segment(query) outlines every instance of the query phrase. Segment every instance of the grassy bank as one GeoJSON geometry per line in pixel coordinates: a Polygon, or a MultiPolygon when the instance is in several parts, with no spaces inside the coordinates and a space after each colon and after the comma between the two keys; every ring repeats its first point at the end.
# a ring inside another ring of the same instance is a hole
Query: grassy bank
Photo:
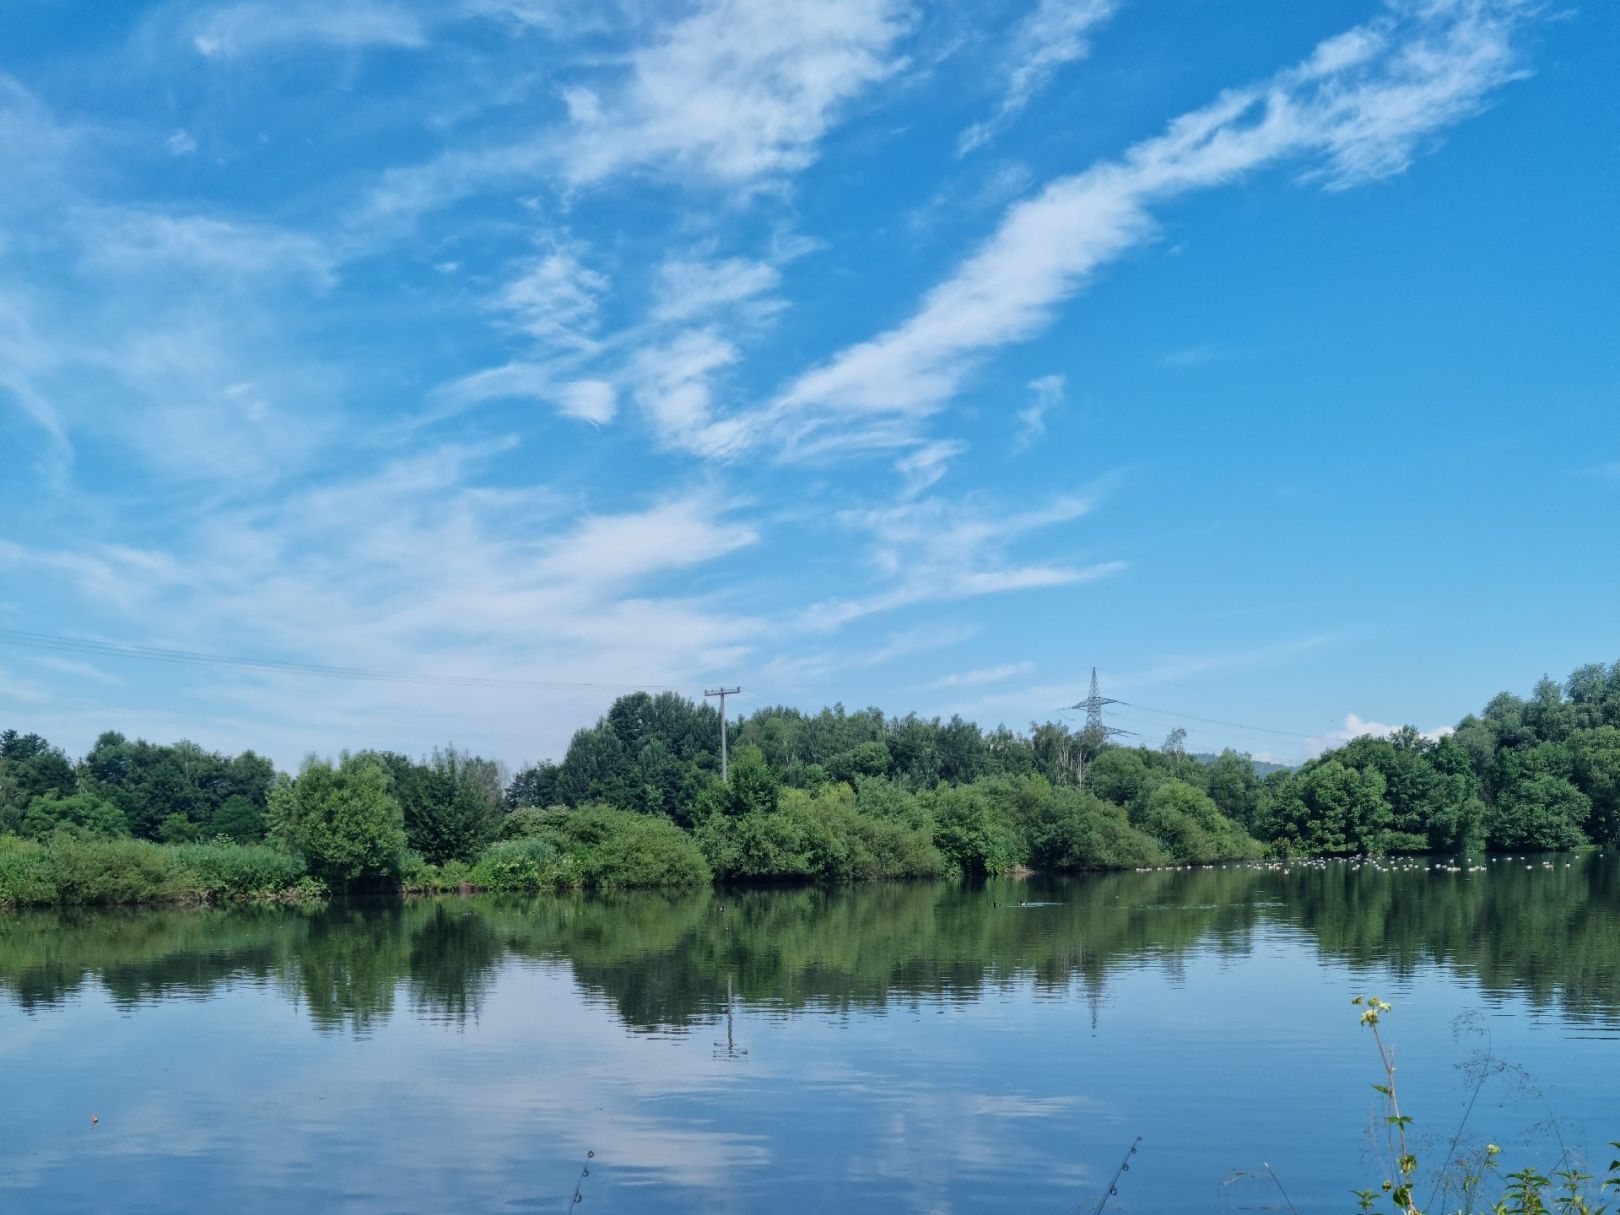
{"type": "Polygon", "coordinates": [[[308,874],[301,857],[265,845],[215,844],[165,845],[139,840],[80,838],[62,832],[42,842],[0,835],[0,907],[313,900],[326,897],[327,887],[308,874]]]}

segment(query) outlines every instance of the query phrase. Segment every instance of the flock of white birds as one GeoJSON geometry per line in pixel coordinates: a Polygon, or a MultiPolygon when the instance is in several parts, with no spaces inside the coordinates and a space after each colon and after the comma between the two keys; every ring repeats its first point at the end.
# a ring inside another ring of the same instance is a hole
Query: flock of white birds
{"type": "MultiPolygon", "coordinates": [[[[1347,857],[1300,858],[1281,860],[1136,867],[1138,873],[1219,869],[1249,869],[1286,874],[1306,870],[1324,870],[1331,865],[1347,865],[1353,870],[1366,868],[1385,873],[1485,873],[1489,865],[1475,863],[1474,858],[1464,857],[1461,864],[1445,861],[1430,862],[1423,858],[1395,858],[1355,855],[1347,857]]],[[[1538,868],[1532,857],[1503,855],[1486,858],[1490,864],[1503,864],[1525,862],[1524,867],[1528,871],[1538,868]]],[[[1546,870],[1558,869],[1559,861],[1541,860],[1538,867],[1546,870]]],[[[1572,861],[1562,861],[1561,868],[1571,868],[1572,861]]]]}

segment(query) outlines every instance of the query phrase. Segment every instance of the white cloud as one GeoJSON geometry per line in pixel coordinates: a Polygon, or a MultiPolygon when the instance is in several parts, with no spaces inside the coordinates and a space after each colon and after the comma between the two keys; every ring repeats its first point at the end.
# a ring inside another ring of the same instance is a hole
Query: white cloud
{"type": "Polygon", "coordinates": [[[954,600],[1012,591],[1072,585],[1110,576],[1124,569],[1124,562],[1108,561],[1089,564],[1021,563],[1011,558],[1010,548],[1024,536],[1079,518],[1093,509],[1092,497],[1066,494],[1030,511],[1004,511],[977,500],[918,499],[870,510],[845,512],[839,519],[848,530],[869,538],[868,559],[881,584],[864,597],[826,600],[812,606],[803,619],[811,628],[835,628],[865,616],[925,602],[954,600]]]}
{"type": "Polygon", "coordinates": [[[33,300],[20,291],[0,289],[0,408],[9,404],[23,414],[43,435],[48,443],[52,462],[58,471],[71,462],[73,450],[65,421],[46,386],[50,378],[60,371],[62,359],[56,344],[47,337],[35,315],[36,307],[33,300]]]}
{"type": "Polygon", "coordinates": [[[503,680],[527,678],[584,685],[576,689],[449,688],[404,682],[326,681],[260,671],[194,679],[192,711],[209,721],[209,745],[260,747],[288,765],[310,747],[388,745],[420,750],[447,736],[502,757],[559,753],[570,732],[627,686],[698,687],[711,671],[737,665],[763,626],[729,601],[667,590],[666,582],[759,543],[760,531],[730,503],[707,492],[670,494],[646,506],[583,513],[544,488],[505,488],[487,483],[487,472],[511,447],[441,446],[323,483],[172,521],[169,540],[140,549],[98,544],[81,551],[35,550],[0,541],[0,565],[25,566],[36,581],[53,580],[118,611],[118,640],[198,651],[294,659],[349,668],[503,680]]]}
{"type": "Polygon", "coordinates": [[[652,312],[654,319],[665,322],[685,322],[717,312],[740,307],[745,309],[749,320],[765,320],[786,305],[773,294],[780,284],[781,272],[770,263],[737,257],[711,261],[686,258],[667,260],[659,269],[652,312]]]}
{"type": "Polygon", "coordinates": [[[979,630],[974,626],[956,623],[947,625],[929,624],[889,633],[883,645],[865,657],[858,665],[873,666],[914,653],[934,649],[952,648],[975,637],[979,630]]]}
{"type": "Polygon", "coordinates": [[[519,263],[513,276],[495,296],[490,306],[506,316],[510,325],[542,343],[564,348],[593,349],[596,343],[590,335],[598,323],[600,300],[610,286],[607,277],[582,262],[583,247],[563,242],[519,263]]]}
{"type": "Polygon", "coordinates": [[[1035,670],[1035,664],[1029,660],[1016,663],[947,675],[926,685],[931,691],[949,688],[981,686],[1005,681],[1035,670]]]}
{"type": "Polygon", "coordinates": [[[164,140],[164,147],[172,155],[178,157],[189,156],[197,151],[197,144],[195,138],[188,132],[183,129],[177,129],[164,140]]]}
{"type": "Polygon", "coordinates": [[[800,170],[814,161],[818,141],[848,103],[867,88],[893,74],[904,63],[893,51],[909,24],[909,6],[894,0],[707,0],[695,12],[660,31],[656,38],[630,55],[627,80],[601,92],[579,85],[566,94],[572,127],[564,157],[564,174],[576,184],[592,183],[626,170],[664,166],[733,185],[800,170]]]}
{"type": "Polygon", "coordinates": [[[600,425],[604,425],[612,421],[617,411],[617,401],[616,390],[612,384],[602,380],[578,380],[561,385],[558,396],[560,409],[568,416],[600,425]]]}
{"type": "Polygon", "coordinates": [[[426,30],[419,17],[406,7],[369,0],[346,0],[342,3],[330,3],[325,0],[280,0],[225,5],[201,16],[191,26],[191,41],[197,52],[208,58],[230,58],[291,45],[322,45],[353,48],[379,46],[417,49],[427,44],[426,30]]]}
{"type": "Polygon", "coordinates": [[[322,242],[307,234],[269,225],[205,215],[188,215],[130,208],[86,207],[74,213],[70,221],[83,243],[85,262],[93,268],[137,277],[186,272],[213,275],[219,288],[226,288],[242,278],[302,278],[322,290],[335,284],[335,258],[322,242]]]}
{"type": "Polygon", "coordinates": [[[717,417],[713,396],[712,378],[739,358],[736,348],[713,328],[682,332],[666,343],[649,346],[637,355],[630,370],[636,382],[634,394],[662,443],[696,455],[719,458],[733,456],[753,444],[752,419],[744,417],[717,417]]]}
{"type": "MultiPolygon", "coordinates": [[[[1340,729],[1311,739],[1310,744],[1312,753],[1318,753],[1361,737],[1385,738],[1404,727],[1379,721],[1363,719],[1355,713],[1346,714],[1344,726],[1340,729]]],[[[1419,730],[1420,736],[1431,741],[1436,741],[1455,732],[1455,726],[1443,725],[1427,730],[1419,730]]]]}
{"type": "Polygon", "coordinates": [[[104,671],[90,663],[49,655],[35,656],[35,662],[53,670],[106,685],[123,685],[123,680],[104,671]]]}
{"type": "Polygon", "coordinates": [[[703,495],[669,500],[643,512],[590,516],[580,521],[568,538],[549,547],[540,564],[540,571],[596,584],[642,578],[650,574],[702,564],[758,542],[758,532],[727,519],[724,504],[703,495]]]}
{"type": "Polygon", "coordinates": [[[1031,394],[1030,404],[1016,414],[1020,427],[1014,438],[1014,450],[1023,450],[1032,445],[1035,440],[1045,433],[1047,415],[1062,407],[1065,390],[1065,377],[1059,374],[1050,374],[1030,381],[1028,386],[1031,394]]]}
{"type": "Polygon", "coordinates": [[[945,475],[950,461],[968,450],[967,443],[953,440],[940,440],[925,444],[896,461],[895,467],[904,479],[903,496],[912,497],[932,487],[945,475]]]}
{"type": "Polygon", "coordinates": [[[435,407],[415,420],[416,426],[436,422],[489,401],[527,399],[549,405],[565,416],[600,425],[609,424],[617,414],[617,393],[612,383],[592,379],[576,380],[560,379],[550,367],[532,362],[513,362],[474,373],[437,387],[430,395],[435,407]]]}
{"type": "Polygon", "coordinates": [[[54,698],[50,690],[36,680],[15,675],[0,666],[0,698],[31,704],[47,703],[54,698]]]}
{"type": "Polygon", "coordinates": [[[1017,24],[1006,53],[1004,91],[995,114],[963,131],[957,144],[960,156],[988,142],[1019,114],[1036,94],[1044,90],[1062,67],[1088,56],[1090,49],[1089,36],[1093,29],[1113,15],[1119,6],[1119,0],[1038,0],[1036,8],[1017,24]]]}
{"type": "Polygon", "coordinates": [[[1188,192],[1212,187],[1285,159],[1315,157],[1305,175],[1335,189],[1405,169],[1420,141],[1482,107],[1492,91],[1518,75],[1510,39],[1527,6],[1512,0],[1435,0],[1326,41],[1305,63],[1256,86],[1228,91],[1208,106],[1173,120],[1162,135],[1132,147],[1125,156],[1051,183],[1040,195],[1011,207],[996,233],[943,282],[930,291],[909,320],[845,350],[791,382],[772,404],[776,427],[801,444],[832,428],[844,446],[869,446],[873,435],[892,432],[896,419],[915,419],[942,407],[980,360],[999,347],[1029,339],[1047,328],[1059,305],[1082,288],[1096,269],[1146,239],[1153,230],[1152,209],[1188,192]]]}

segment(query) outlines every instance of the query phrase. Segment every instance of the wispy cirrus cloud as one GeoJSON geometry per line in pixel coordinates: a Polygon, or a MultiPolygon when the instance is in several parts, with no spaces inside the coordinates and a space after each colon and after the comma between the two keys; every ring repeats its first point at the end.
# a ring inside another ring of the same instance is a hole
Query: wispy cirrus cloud
{"type": "Polygon", "coordinates": [[[429,33],[421,17],[409,7],[372,0],[346,0],[341,4],[324,3],[319,0],[252,0],[220,6],[200,15],[189,27],[190,41],[198,53],[209,58],[225,59],[293,46],[326,46],[344,48],[378,47],[419,48],[427,43],[429,33]]]}
{"type": "Polygon", "coordinates": [[[990,668],[983,668],[947,675],[926,685],[931,690],[965,687],[974,687],[1003,682],[1031,672],[1035,669],[1035,664],[1029,660],[990,668]]]}
{"type": "Polygon", "coordinates": [[[1063,406],[1065,392],[1065,376],[1058,374],[1050,374],[1029,381],[1030,403],[1016,414],[1019,428],[1013,439],[1014,450],[1025,450],[1045,433],[1048,416],[1063,406]]]}
{"type": "Polygon", "coordinates": [[[1090,34],[1120,8],[1120,0],[1039,0],[1035,8],[1016,25],[1005,52],[1003,93],[993,115],[965,129],[958,139],[958,155],[965,155],[989,141],[1020,114],[1038,93],[1044,90],[1062,68],[1086,57],[1090,51],[1090,34]]]}
{"type": "MultiPolygon", "coordinates": [[[[599,188],[622,174],[651,173],[678,178],[683,185],[745,193],[789,179],[815,162],[820,142],[863,93],[902,70],[907,60],[899,47],[913,22],[907,0],[828,0],[809,6],[792,0],[702,0],[691,11],[636,31],[637,42],[623,56],[583,58],[559,92],[565,118],[513,138],[457,147],[421,164],[393,167],[382,175],[346,224],[350,239],[363,249],[397,238],[424,215],[480,193],[548,180],[573,189],[599,188]]],[[[495,2],[482,7],[515,10],[519,5],[495,2]]]]}
{"type": "Polygon", "coordinates": [[[904,64],[895,47],[910,25],[910,5],[892,0],[826,0],[810,6],[791,0],[708,0],[690,15],[668,25],[629,57],[624,79],[600,88],[580,84],[565,91],[571,129],[562,154],[562,172],[575,184],[592,184],[621,171],[664,168],[698,174],[718,182],[737,184],[799,171],[814,161],[817,143],[845,106],[866,89],[895,73],[904,64]]]}
{"type": "MultiPolygon", "coordinates": [[[[490,470],[513,451],[510,442],[435,445],[289,495],[229,507],[170,528],[172,539],[138,548],[104,544],[71,554],[0,541],[0,577],[7,568],[116,606],[123,638],[195,651],[242,653],[247,637],[255,654],[354,668],[500,680],[524,678],[602,687],[645,685],[698,686],[707,670],[737,662],[763,624],[722,601],[667,587],[668,581],[758,544],[761,532],[731,502],[703,489],[664,495],[642,505],[583,512],[543,487],[511,488],[491,483],[490,470]]],[[[454,724],[459,736],[491,738],[492,713],[508,722],[494,731],[497,754],[524,754],[533,717],[582,694],[508,688],[460,690],[406,683],[322,682],[271,672],[237,678],[215,690],[221,721],[255,720],[282,762],[294,761],[313,733],[381,738],[415,708],[423,721],[454,724]]],[[[220,725],[236,746],[253,742],[220,725]]],[[[432,744],[423,736],[400,741],[417,748],[432,744]]]]}
{"type": "Polygon", "coordinates": [[[846,530],[866,538],[868,563],[877,577],[877,585],[865,596],[824,600],[804,614],[805,624],[818,629],[836,628],[866,616],[924,603],[943,602],[1016,591],[1074,585],[1112,576],[1126,569],[1124,561],[1110,560],[1084,564],[1018,560],[1011,551],[1021,539],[1082,517],[1094,509],[1094,496],[1068,493],[1028,510],[1000,510],[990,502],[974,499],[919,498],[873,509],[844,512],[839,519],[846,530]]]}
{"type": "Polygon", "coordinates": [[[856,449],[892,432],[895,419],[925,416],[946,404],[981,360],[1003,346],[1028,340],[1048,327],[1060,305],[1084,287],[1096,269],[1148,239],[1155,229],[1153,209],[1180,196],[1231,182],[1264,167],[1297,160],[1303,178],[1337,190],[1403,170],[1424,140],[1481,108],[1495,90],[1521,74],[1511,38],[1531,7],[1515,0],[1441,0],[1400,6],[1387,16],[1322,42],[1305,62],[1256,85],[1229,90],[1206,107],[1183,115],[1121,158],[1050,183],[1037,197],[1013,205],[992,237],[925,297],[910,319],[846,349],[789,382],[770,404],[776,430],[807,446],[818,433],[836,428],[838,444],[856,449]]]}

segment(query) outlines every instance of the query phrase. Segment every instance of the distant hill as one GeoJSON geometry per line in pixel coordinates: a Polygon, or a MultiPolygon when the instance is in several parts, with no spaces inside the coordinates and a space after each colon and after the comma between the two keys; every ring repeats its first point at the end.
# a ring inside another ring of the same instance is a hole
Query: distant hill
{"type": "MultiPolygon", "coordinates": [[[[1251,762],[1258,776],[1263,778],[1273,772],[1284,772],[1293,771],[1297,765],[1290,765],[1258,760],[1251,758],[1251,762]]],[[[1191,756],[1202,763],[1209,764],[1219,757],[1214,753],[1196,753],[1191,756]]]]}

